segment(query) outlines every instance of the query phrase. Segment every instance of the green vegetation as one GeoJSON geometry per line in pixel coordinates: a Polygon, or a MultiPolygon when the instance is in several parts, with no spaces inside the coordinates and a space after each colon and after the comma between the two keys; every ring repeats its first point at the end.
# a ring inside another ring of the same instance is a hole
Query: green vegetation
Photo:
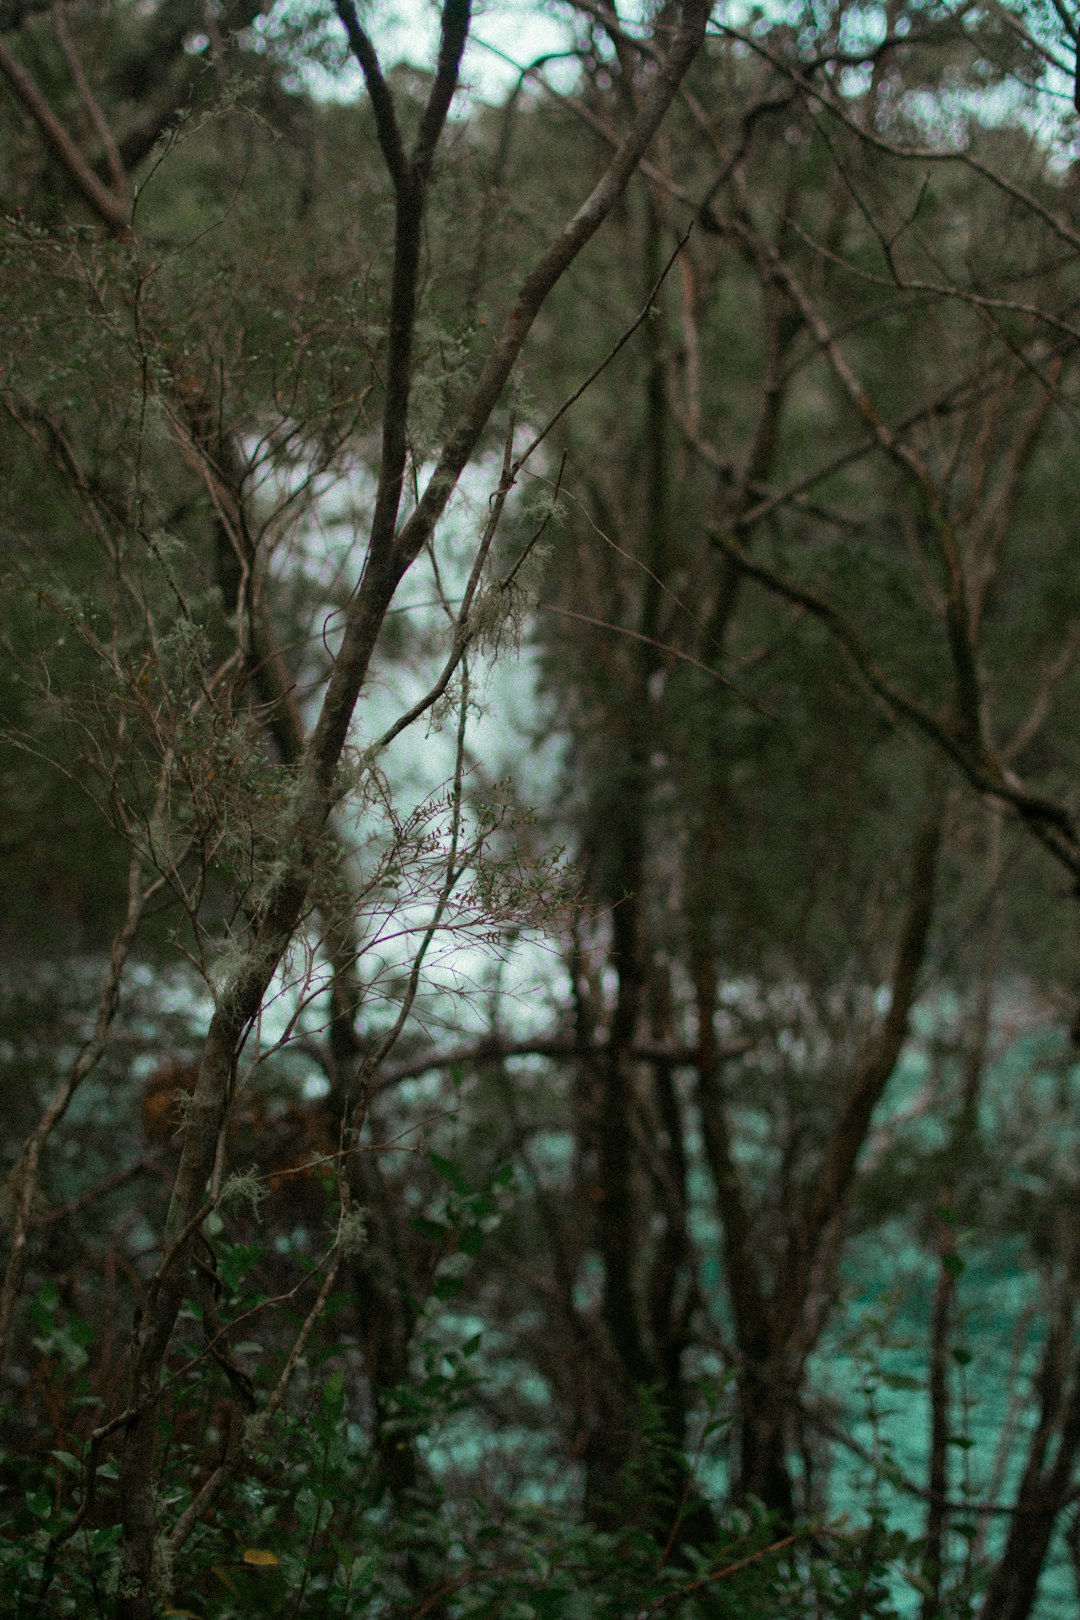
{"type": "Polygon", "coordinates": [[[395,62],[390,8],[341,0],[0,0],[0,546],[2,550],[0,1116],[6,1238],[0,1265],[0,1613],[24,1616],[773,1620],[1067,1620],[1080,1602],[1080,1021],[1074,921],[1080,888],[1076,388],[1080,360],[1076,68],[1080,26],[1066,5],[921,1],[752,8],[685,0],[631,14],[588,0],[520,13],[519,63],[483,48],[508,12],[444,0],[429,58],[395,62]]]}

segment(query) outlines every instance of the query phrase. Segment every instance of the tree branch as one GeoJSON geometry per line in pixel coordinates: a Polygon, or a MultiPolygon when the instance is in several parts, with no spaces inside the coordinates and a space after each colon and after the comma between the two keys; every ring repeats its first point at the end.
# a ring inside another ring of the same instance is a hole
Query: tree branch
{"type": "Polygon", "coordinates": [[[1063,806],[1029,792],[1011,773],[1007,776],[998,763],[989,756],[974,757],[963,739],[957,738],[923,705],[895,687],[878,664],[860,632],[833,603],[752,558],[730,533],[713,532],[714,542],[736,560],[744,572],[775,593],[799,605],[823,622],[851,657],[866,684],[896,716],[912,724],[957,764],[972,786],[1009,806],[1074,878],[1080,880],[1080,842],[1072,815],[1063,806]]]}
{"type": "Polygon", "coordinates": [[[30,115],[77,190],[100,220],[115,235],[126,235],[130,225],[130,210],[126,193],[121,195],[104,185],[54,112],[31,74],[4,40],[0,37],[0,71],[30,115]]]}

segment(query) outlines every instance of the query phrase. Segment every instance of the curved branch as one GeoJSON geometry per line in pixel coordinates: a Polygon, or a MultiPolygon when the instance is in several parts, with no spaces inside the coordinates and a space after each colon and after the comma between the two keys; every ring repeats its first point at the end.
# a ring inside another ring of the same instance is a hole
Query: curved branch
{"type": "Polygon", "coordinates": [[[868,644],[850,620],[831,602],[753,559],[731,534],[713,530],[713,539],[743,571],[774,593],[806,609],[824,625],[848,653],[867,686],[899,718],[910,723],[956,763],[973,787],[1007,805],[1028,825],[1034,835],[1080,884],[1080,840],[1072,814],[1059,804],[1031,793],[989,753],[974,754],[965,740],[956,737],[923,704],[896,688],[875,660],[868,644]]]}
{"type": "Polygon", "coordinates": [[[594,189],[550,245],[524,281],[458,425],[445,444],[438,463],[417,506],[398,537],[397,546],[403,568],[416,557],[432,533],[506,383],[542,304],[573,260],[599,228],[617,202],[645,153],[703,40],[710,10],[709,0],[684,0],[669,50],[653,80],[630,129],[594,189]]]}
{"type": "Polygon", "coordinates": [[[391,93],[385,79],[374,44],[360,22],[354,0],[335,0],[335,10],[345,30],[349,46],[361,69],[372,106],[378,138],[386,166],[396,187],[404,182],[409,168],[391,93]]]}
{"type": "Polygon", "coordinates": [[[48,102],[32,75],[2,38],[0,38],[0,71],[30,115],[77,190],[100,220],[115,235],[126,235],[130,224],[130,209],[126,192],[121,194],[103,184],[48,102]]]}

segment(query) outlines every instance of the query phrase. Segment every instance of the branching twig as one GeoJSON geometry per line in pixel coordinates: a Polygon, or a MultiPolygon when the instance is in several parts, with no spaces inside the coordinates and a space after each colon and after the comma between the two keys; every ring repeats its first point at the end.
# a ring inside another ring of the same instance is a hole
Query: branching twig
{"type": "Polygon", "coordinates": [[[730,533],[714,533],[715,542],[751,577],[775,593],[799,605],[821,621],[850,655],[865,683],[895,715],[925,735],[958,766],[974,788],[997,799],[1014,811],[1075,879],[1080,877],[1080,844],[1072,814],[1061,805],[1029,792],[1013,775],[1007,775],[989,755],[974,756],[965,740],[957,737],[921,703],[899,689],[881,669],[862,635],[834,603],[752,558],[730,533]]]}

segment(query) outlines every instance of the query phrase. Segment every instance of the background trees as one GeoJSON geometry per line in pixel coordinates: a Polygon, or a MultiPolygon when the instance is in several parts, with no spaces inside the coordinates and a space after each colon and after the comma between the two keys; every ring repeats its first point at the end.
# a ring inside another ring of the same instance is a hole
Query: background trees
{"type": "Polygon", "coordinates": [[[7,561],[8,948],[21,964],[5,1000],[10,1240],[0,1318],[7,1363],[10,1584],[47,1612],[497,1613],[891,1613],[1021,1615],[1067,1611],[1080,1423],[1074,1220],[1075,588],[1070,551],[1076,226],[1061,19],[930,5],[770,16],[575,6],[559,66],[526,64],[495,106],[459,92],[470,11],[450,0],[432,64],[389,69],[355,9],[13,7],[3,14],[6,365],[0,395],[7,561]],[[315,93],[347,46],[367,85],[355,104],[315,93]]]}

